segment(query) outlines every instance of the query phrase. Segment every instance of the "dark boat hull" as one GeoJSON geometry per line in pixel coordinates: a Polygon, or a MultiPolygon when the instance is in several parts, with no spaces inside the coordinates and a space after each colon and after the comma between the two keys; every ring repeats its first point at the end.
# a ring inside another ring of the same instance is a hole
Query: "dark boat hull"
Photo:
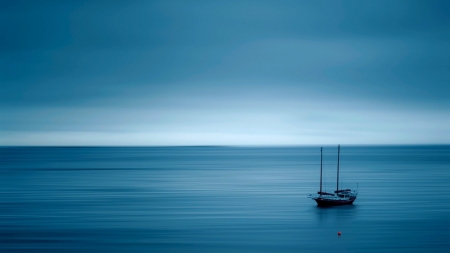
{"type": "Polygon", "coordinates": [[[343,200],[332,200],[319,198],[315,198],[317,199],[313,199],[318,203],[316,204],[321,207],[338,206],[345,205],[352,205],[356,198],[355,199],[343,200]]]}

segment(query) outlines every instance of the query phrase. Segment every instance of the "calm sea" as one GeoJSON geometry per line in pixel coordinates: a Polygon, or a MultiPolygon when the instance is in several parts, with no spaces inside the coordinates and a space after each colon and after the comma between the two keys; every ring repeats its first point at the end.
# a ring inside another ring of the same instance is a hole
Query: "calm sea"
{"type": "MultiPolygon", "coordinates": [[[[354,205],[319,209],[314,201],[306,197],[308,193],[315,193],[319,190],[320,147],[125,147],[6,147],[0,148],[0,252],[450,252],[450,145],[435,146],[341,146],[341,166],[340,183],[342,188],[359,188],[359,195],[354,205]]],[[[337,147],[324,146],[324,190],[333,191],[336,187],[337,147]]]]}

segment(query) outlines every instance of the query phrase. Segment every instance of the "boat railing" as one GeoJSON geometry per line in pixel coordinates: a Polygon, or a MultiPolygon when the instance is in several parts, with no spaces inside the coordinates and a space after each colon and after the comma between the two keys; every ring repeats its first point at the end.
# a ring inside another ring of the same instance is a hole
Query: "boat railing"
{"type": "Polygon", "coordinates": [[[345,189],[341,190],[333,191],[336,193],[347,192],[351,192],[351,189],[345,189]]]}
{"type": "Polygon", "coordinates": [[[318,194],[323,195],[328,195],[332,196],[335,194],[324,192],[320,192],[319,190],[318,194]]]}

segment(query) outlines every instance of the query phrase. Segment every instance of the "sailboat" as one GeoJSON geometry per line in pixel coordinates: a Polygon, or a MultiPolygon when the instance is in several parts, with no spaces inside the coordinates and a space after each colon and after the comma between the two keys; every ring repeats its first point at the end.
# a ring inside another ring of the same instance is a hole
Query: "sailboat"
{"type": "Polygon", "coordinates": [[[338,153],[337,176],[337,187],[335,193],[330,193],[322,191],[322,147],[321,150],[321,155],[320,178],[320,189],[317,195],[308,194],[308,197],[316,201],[318,206],[325,207],[330,206],[351,205],[356,199],[359,190],[343,189],[339,189],[339,176],[340,154],[340,145],[338,145],[338,153]]]}

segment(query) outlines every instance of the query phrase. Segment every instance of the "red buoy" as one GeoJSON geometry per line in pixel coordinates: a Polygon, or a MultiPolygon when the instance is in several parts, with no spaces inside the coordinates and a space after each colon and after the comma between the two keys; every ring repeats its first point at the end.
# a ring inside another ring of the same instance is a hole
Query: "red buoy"
{"type": "Polygon", "coordinates": [[[338,236],[342,235],[341,234],[340,230],[339,232],[338,230],[338,236]]]}

